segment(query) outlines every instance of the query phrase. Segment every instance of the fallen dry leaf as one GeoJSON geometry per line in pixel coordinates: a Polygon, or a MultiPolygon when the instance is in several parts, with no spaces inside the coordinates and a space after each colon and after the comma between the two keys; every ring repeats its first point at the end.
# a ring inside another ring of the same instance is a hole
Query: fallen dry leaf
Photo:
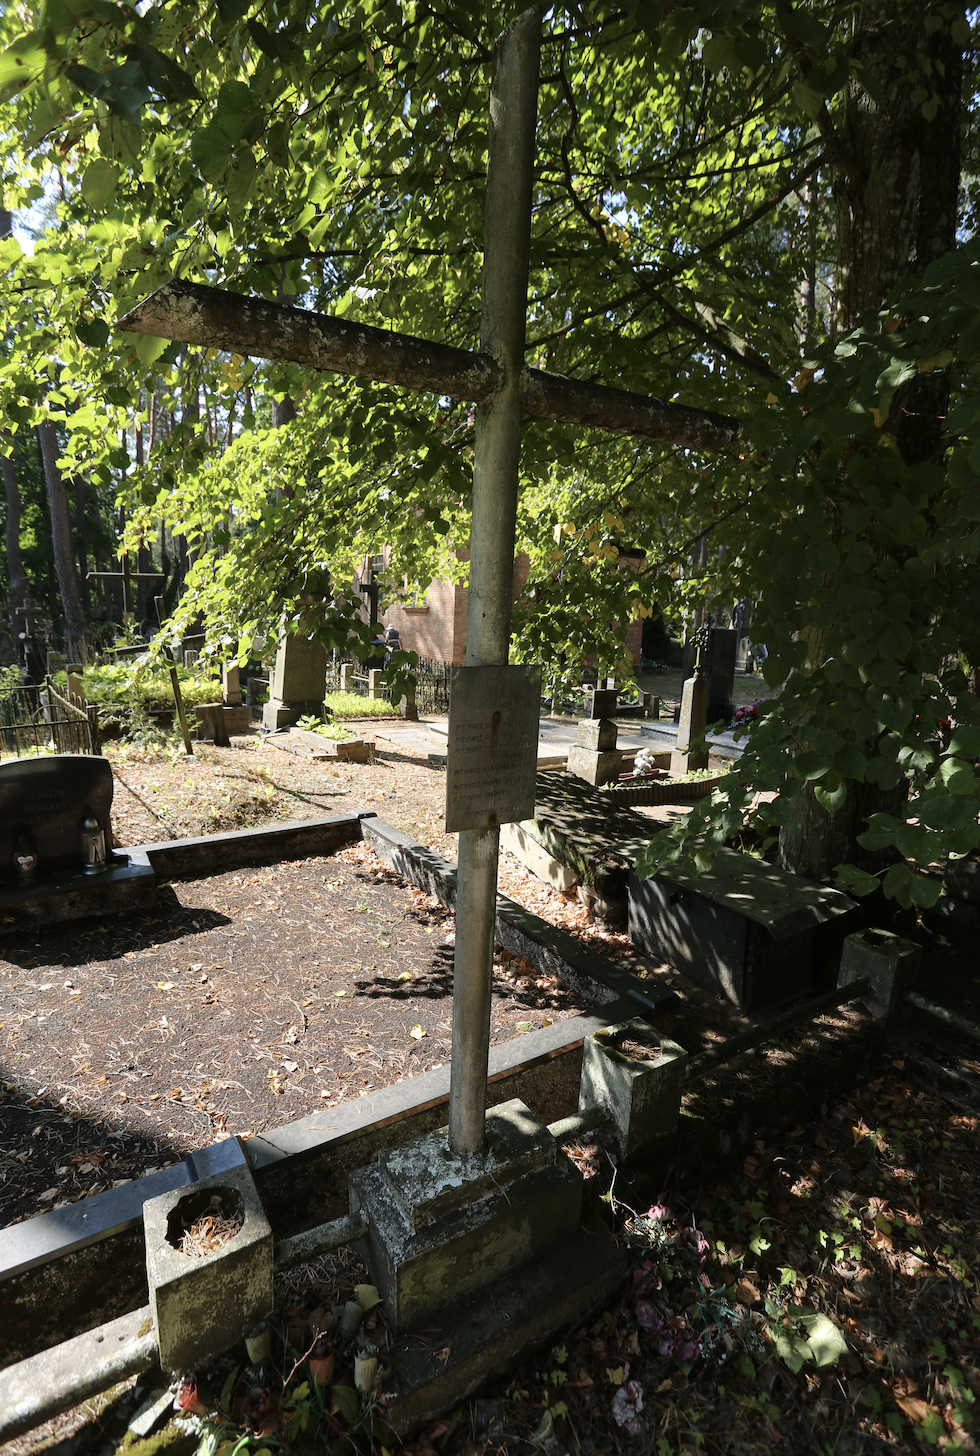
{"type": "Polygon", "coordinates": [[[916,1397],[895,1397],[896,1403],[906,1416],[915,1424],[922,1424],[930,1414],[934,1412],[938,1414],[937,1408],[916,1397]]]}
{"type": "Polygon", "coordinates": [[[751,1280],[744,1278],[737,1281],[735,1288],[735,1299],[744,1306],[752,1306],[760,1302],[761,1297],[759,1289],[751,1280]]]}

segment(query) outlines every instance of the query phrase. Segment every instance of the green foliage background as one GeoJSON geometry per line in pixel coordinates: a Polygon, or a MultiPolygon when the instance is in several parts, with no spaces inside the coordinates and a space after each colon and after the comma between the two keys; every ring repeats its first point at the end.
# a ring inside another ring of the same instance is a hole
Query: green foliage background
{"type": "MultiPolygon", "coordinates": [[[[605,670],[623,667],[626,625],[635,615],[757,598],[753,635],[767,641],[769,682],[790,678],[776,710],[754,727],[739,771],[694,823],[702,857],[754,813],[778,827],[805,782],[832,813],[849,783],[910,784],[909,819],[873,818],[869,840],[923,863],[977,844],[976,707],[964,675],[978,637],[976,400],[978,261],[971,241],[906,285],[846,337],[828,343],[823,312],[801,355],[800,282],[806,270],[828,278],[833,244],[828,188],[833,168],[821,128],[849,85],[866,88],[869,106],[889,103],[852,46],[857,7],[838,0],[797,5],[706,1],[662,12],[642,3],[561,5],[548,13],[542,62],[527,355],[534,365],[741,416],[745,442],[721,458],[534,421],[525,428],[519,544],[531,566],[515,615],[514,658],[545,662],[553,687],[588,654],[605,670]],[[889,414],[903,380],[943,370],[953,391],[943,460],[907,468],[889,414]],[[692,546],[709,537],[711,572],[691,568],[692,546]],[[641,572],[620,570],[620,547],[647,553],[641,572]],[[769,808],[751,809],[758,788],[779,790],[769,808]],[[946,750],[939,734],[943,719],[958,725],[946,750]]],[[[65,468],[119,489],[135,544],[164,516],[185,534],[195,557],[174,630],[204,616],[215,654],[247,647],[284,602],[291,627],[336,646],[362,630],[354,605],[332,595],[363,557],[389,545],[392,582],[409,594],[437,575],[465,579],[472,441],[470,412],[460,404],[116,334],[115,318],[171,276],[195,279],[474,347],[478,338],[487,87],[493,39],[519,6],[439,7],[410,0],[287,7],[247,0],[149,5],[143,14],[101,0],[49,0],[26,31],[19,12],[4,12],[0,79],[5,202],[23,208],[60,174],[59,224],[26,256],[12,239],[0,245],[7,327],[0,396],[7,421],[20,430],[52,416],[66,427],[65,468]],[[152,394],[174,427],[138,469],[117,441],[152,394]],[[290,398],[298,413],[280,429],[269,428],[269,400],[290,398]]],[[[959,9],[922,0],[922,29],[946,26],[969,49],[973,32],[959,9]]],[[[933,890],[903,862],[886,871],[885,890],[908,904],[933,890]]],[[[928,74],[912,55],[907,77],[925,117],[938,105],[928,74]]],[[[691,855],[691,844],[661,834],[646,867],[691,855]]],[[[974,64],[969,50],[964,145],[974,148],[974,64]]],[[[976,187],[970,168],[963,192],[963,237],[971,230],[976,187]]],[[[870,877],[851,869],[842,882],[863,893],[870,877]]]]}

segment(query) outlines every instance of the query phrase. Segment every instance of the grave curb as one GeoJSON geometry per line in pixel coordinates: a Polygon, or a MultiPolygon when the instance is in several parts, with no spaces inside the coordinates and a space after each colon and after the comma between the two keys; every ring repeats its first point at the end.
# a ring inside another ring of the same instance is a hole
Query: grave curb
{"type": "MultiPolygon", "coordinates": [[[[498,893],[495,935],[505,949],[526,959],[538,972],[559,978],[592,1003],[600,1005],[624,996],[648,1011],[674,1000],[674,992],[657,993],[657,989],[606,957],[581,945],[573,938],[505,896],[498,893]]],[[[362,838],[387,864],[418,887],[435,896],[448,909],[454,908],[456,891],[456,866],[379,818],[364,816],[361,821],[362,838]]]]}
{"type": "Polygon", "coordinates": [[[225,870],[331,853],[359,838],[358,824],[373,811],[358,811],[312,820],[288,821],[259,827],[147,844],[126,851],[132,860],[148,862],[157,876],[185,878],[208,876],[225,870]]]}
{"type": "MultiPolygon", "coordinates": [[[[269,1134],[243,1141],[233,1137],[187,1155],[183,1162],[70,1206],[73,1227],[66,1227],[65,1210],[53,1210],[0,1231],[0,1370],[41,1351],[55,1340],[73,1338],[102,1321],[123,1316],[147,1300],[142,1208],[144,1201],[173,1188],[183,1187],[246,1158],[277,1239],[347,1211],[347,1174],[370,1160],[383,1148],[418,1137],[448,1121],[449,1070],[447,1066],[285,1125],[269,1134]],[[83,1214],[88,1227],[79,1232],[83,1214]]],[[[490,1048],[488,1106],[517,1096],[550,1118],[571,1114],[577,1106],[583,1041],[592,1030],[631,1013],[632,1006],[617,1001],[605,1011],[585,1012],[490,1048]]]]}

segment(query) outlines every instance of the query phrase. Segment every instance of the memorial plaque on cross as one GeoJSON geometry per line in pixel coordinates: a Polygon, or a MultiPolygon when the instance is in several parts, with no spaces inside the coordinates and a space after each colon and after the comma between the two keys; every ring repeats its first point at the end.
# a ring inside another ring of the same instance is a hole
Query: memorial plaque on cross
{"type": "MultiPolygon", "coordinates": [[[[188,282],[175,281],[157,290],[118,322],[122,330],[329,371],[477,403],[466,659],[468,668],[508,664],[522,415],[574,424],[690,447],[716,449],[733,444],[742,432],[739,420],[529,368],[524,363],[534,150],[541,32],[546,6],[533,6],[510,24],[495,43],[489,106],[489,139],[480,351],[476,352],[188,282]]],[[[458,1156],[471,1157],[483,1150],[499,834],[499,823],[459,831],[449,1130],[449,1146],[458,1156]]]]}

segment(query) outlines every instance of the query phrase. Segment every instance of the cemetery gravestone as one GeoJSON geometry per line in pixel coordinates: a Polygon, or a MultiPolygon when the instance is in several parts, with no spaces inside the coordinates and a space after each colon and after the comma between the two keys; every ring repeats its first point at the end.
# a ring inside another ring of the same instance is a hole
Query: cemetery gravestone
{"type": "Polygon", "coordinates": [[[242,704],[242,697],[240,681],[240,670],[237,664],[224,666],[222,676],[222,699],[225,706],[236,707],[242,704]]]}
{"type": "Polygon", "coordinates": [[[110,764],[99,756],[57,755],[51,757],[23,759],[0,766],[0,915],[47,924],[152,904],[156,881],[149,863],[132,863],[127,855],[113,855],[109,815],[114,791],[110,764]]]}
{"type": "Polygon", "coordinates": [[[263,711],[263,725],[272,731],[293,725],[301,716],[310,713],[318,715],[322,712],[326,681],[326,651],[320,644],[292,634],[284,634],[279,643],[270,688],[270,698],[263,711]]]}
{"type": "Polygon", "coordinates": [[[737,635],[734,630],[714,628],[711,633],[709,644],[709,660],[707,674],[708,690],[707,721],[711,723],[722,722],[727,726],[733,718],[733,700],[736,659],[737,635]]]}
{"type": "Polygon", "coordinates": [[[585,780],[595,787],[615,780],[623,767],[624,752],[616,748],[618,733],[617,724],[610,718],[601,717],[582,720],[577,727],[576,742],[568,749],[567,772],[585,780]]]}
{"type": "Polygon", "coordinates": [[[733,713],[734,678],[739,634],[733,629],[708,627],[700,629],[684,643],[683,672],[685,681],[697,672],[696,663],[700,651],[700,673],[707,685],[706,715],[708,724],[722,721],[727,725],[731,720],[733,713]]]}
{"type": "Polygon", "coordinates": [[[81,866],[81,837],[83,820],[94,814],[108,844],[110,810],[113,796],[112,771],[107,759],[82,755],[64,755],[41,759],[25,759],[0,765],[0,862],[11,877],[17,844],[29,844],[36,856],[36,874],[81,866]]]}
{"type": "Polygon", "coordinates": [[[679,716],[679,725],[675,748],[671,754],[670,771],[676,777],[708,767],[708,753],[706,748],[691,750],[704,736],[707,725],[708,687],[703,677],[697,675],[684,681],[679,716]]]}
{"type": "Polygon", "coordinates": [[[587,693],[585,704],[586,711],[585,716],[589,719],[611,718],[615,715],[617,707],[617,693],[613,690],[596,688],[587,693]]]}

